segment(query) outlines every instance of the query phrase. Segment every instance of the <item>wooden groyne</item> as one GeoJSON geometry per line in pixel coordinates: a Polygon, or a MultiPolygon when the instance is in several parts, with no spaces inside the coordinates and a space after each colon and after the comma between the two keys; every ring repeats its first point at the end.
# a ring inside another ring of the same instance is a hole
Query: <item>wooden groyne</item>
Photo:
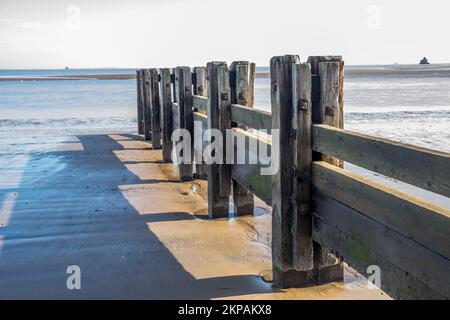
{"type": "Polygon", "coordinates": [[[253,101],[255,66],[250,62],[236,61],[229,66],[223,62],[209,62],[206,67],[179,67],[172,69],[145,69],[137,71],[137,100],[138,132],[152,142],[153,148],[162,148],[163,160],[171,163],[173,149],[172,134],[175,129],[186,129],[192,136],[193,154],[203,152],[202,134],[194,134],[196,130],[218,129],[225,135],[226,129],[231,129],[236,139],[246,139],[245,150],[237,150],[250,157],[252,143],[279,152],[278,169],[274,175],[262,175],[260,170],[265,164],[206,164],[201,160],[194,164],[182,163],[178,165],[180,179],[184,181],[199,178],[208,179],[208,212],[210,218],[228,218],[229,202],[232,196],[235,215],[253,214],[254,194],[272,207],[272,252],[274,285],[281,287],[293,287],[342,280],[344,261],[363,275],[379,272],[379,287],[395,298],[450,298],[450,211],[345,169],[344,161],[444,196],[450,197],[450,158],[449,154],[350,131],[344,129],[343,98],[344,64],[340,56],[310,56],[306,63],[301,63],[298,55],[272,57],[270,64],[271,90],[271,114],[254,108],[253,101]],[[279,139],[272,141],[270,137],[271,130],[279,130],[279,139]],[[257,130],[267,130],[268,135],[259,135],[257,130]],[[200,129],[194,127],[194,120],[202,124],[200,129]]]}

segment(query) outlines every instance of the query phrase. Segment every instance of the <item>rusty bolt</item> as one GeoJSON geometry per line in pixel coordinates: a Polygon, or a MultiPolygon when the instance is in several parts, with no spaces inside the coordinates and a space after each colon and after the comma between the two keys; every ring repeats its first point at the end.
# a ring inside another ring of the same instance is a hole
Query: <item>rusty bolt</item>
{"type": "Polygon", "coordinates": [[[335,107],[333,106],[326,106],[325,109],[325,115],[328,116],[334,116],[335,112],[335,107]]]}
{"type": "Polygon", "coordinates": [[[303,99],[302,98],[299,102],[299,110],[303,112],[307,112],[308,110],[308,101],[303,99]]]}
{"type": "Polygon", "coordinates": [[[221,94],[221,100],[224,101],[228,100],[228,93],[224,92],[222,93],[221,94]]]}

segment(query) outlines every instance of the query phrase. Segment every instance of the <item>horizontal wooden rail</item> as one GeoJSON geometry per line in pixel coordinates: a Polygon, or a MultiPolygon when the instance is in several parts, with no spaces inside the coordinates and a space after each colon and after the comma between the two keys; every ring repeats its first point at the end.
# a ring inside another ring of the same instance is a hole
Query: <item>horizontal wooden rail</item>
{"type": "Polygon", "coordinates": [[[200,110],[204,112],[207,112],[207,106],[208,98],[203,96],[195,95],[193,95],[193,105],[194,109],[200,110]]]}
{"type": "MultiPolygon", "coordinates": [[[[324,196],[320,201],[316,201],[315,208],[323,222],[331,228],[336,227],[348,237],[348,241],[356,241],[358,249],[348,247],[351,243],[328,246],[338,251],[346,261],[363,260],[369,256],[368,252],[373,251],[394,265],[403,270],[407,270],[410,276],[445,295],[449,296],[450,292],[448,285],[442,283],[443,280],[450,281],[450,248],[448,244],[450,240],[450,211],[402,193],[396,190],[325,162],[313,162],[313,183],[314,189],[324,196]],[[343,245],[347,246],[345,252],[340,251],[343,245]],[[328,207],[333,206],[337,208],[332,210],[328,207]]],[[[342,235],[332,232],[324,237],[335,237],[324,241],[342,241],[342,235]]],[[[324,243],[325,247],[330,244],[324,243]]]]}
{"type": "MultiPolygon", "coordinates": [[[[233,164],[231,174],[233,179],[237,181],[269,205],[271,205],[272,194],[271,183],[271,175],[261,175],[261,169],[262,165],[260,164],[233,164]]],[[[239,144],[235,144],[235,154],[243,154],[244,152],[247,160],[252,157],[257,160],[259,155],[251,154],[248,147],[251,144],[256,145],[259,143],[260,147],[263,143],[269,155],[271,151],[271,143],[270,139],[263,139],[257,136],[259,135],[237,128],[233,128],[233,133],[236,137],[237,140],[244,138],[246,139],[246,145],[245,150],[241,150],[239,144]]],[[[260,160],[268,160],[266,159],[259,159],[260,160]]]]}
{"type": "Polygon", "coordinates": [[[381,138],[324,125],[316,125],[313,125],[313,150],[321,153],[326,154],[362,167],[439,194],[450,197],[450,154],[381,138]]]}
{"type": "Polygon", "coordinates": [[[450,210],[429,203],[367,178],[362,177],[357,174],[324,162],[313,162],[313,186],[326,195],[359,211],[405,236],[433,250],[446,257],[450,257],[450,210]]]}
{"type": "Polygon", "coordinates": [[[272,120],[271,113],[261,110],[259,110],[236,104],[231,104],[231,120],[238,123],[248,126],[249,128],[258,129],[258,130],[263,129],[270,131],[272,126],[272,120]]]}
{"type": "Polygon", "coordinates": [[[376,270],[370,268],[379,267],[380,287],[392,297],[403,299],[444,299],[449,296],[450,266],[449,260],[408,238],[352,208],[319,192],[313,192],[314,217],[313,240],[327,248],[331,248],[333,253],[363,275],[372,274],[376,270]]]}

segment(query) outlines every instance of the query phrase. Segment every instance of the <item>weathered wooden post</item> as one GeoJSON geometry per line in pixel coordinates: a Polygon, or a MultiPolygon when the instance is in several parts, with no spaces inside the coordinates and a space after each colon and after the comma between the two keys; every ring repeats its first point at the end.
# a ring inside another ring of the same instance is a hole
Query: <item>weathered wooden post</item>
{"type": "MultiPolygon", "coordinates": [[[[177,67],[175,70],[175,88],[176,100],[178,104],[178,122],[181,129],[186,129],[190,133],[191,139],[191,160],[192,160],[193,138],[194,127],[193,120],[193,112],[192,107],[193,103],[192,94],[192,75],[189,67],[177,67]]],[[[183,163],[179,164],[179,173],[181,181],[188,181],[193,179],[193,170],[192,161],[189,163],[183,163]]]]}
{"type": "Polygon", "coordinates": [[[171,136],[173,131],[172,108],[171,76],[170,69],[166,68],[160,70],[160,82],[161,112],[162,146],[162,152],[163,160],[166,164],[172,162],[172,145],[171,136]]]}
{"type": "Polygon", "coordinates": [[[231,185],[231,170],[230,165],[225,164],[226,155],[225,148],[226,129],[231,129],[230,99],[229,70],[225,62],[211,62],[207,64],[209,80],[208,85],[208,102],[207,107],[208,121],[208,129],[217,129],[221,131],[222,135],[222,156],[223,154],[222,164],[216,163],[208,164],[208,214],[210,218],[221,218],[228,217],[229,209],[229,200],[231,185]]]}
{"type": "MultiPolygon", "coordinates": [[[[230,69],[231,100],[231,103],[243,105],[253,109],[254,93],[254,80],[255,64],[244,61],[236,61],[231,64],[230,69]]],[[[246,215],[250,215],[254,213],[254,198],[253,194],[235,180],[232,180],[233,201],[234,205],[234,212],[236,216],[246,215]]]]}
{"type": "Polygon", "coordinates": [[[161,126],[160,122],[161,112],[160,100],[159,83],[159,77],[157,69],[149,69],[149,91],[150,105],[151,125],[152,133],[151,131],[152,145],[152,149],[161,149],[161,126]]]}
{"type": "MultiPolygon", "coordinates": [[[[338,56],[316,56],[308,58],[314,79],[312,87],[313,95],[312,104],[312,114],[313,122],[339,127],[343,126],[343,86],[343,64],[342,57],[338,56]]],[[[323,247],[318,243],[314,241],[314,266],[313,275],[319,283],[343,280],[343,276],[344,270],[342,261],[327,249],[323,247]]],[[[342,165],[337,159],[313,152],[313,160],[322,160],[335,165],[342,165]]]]}
{"type": "Polygon", "coordinates": [[[142,74],[141,70],[137,70],[136,73],[137,96],[137,116],[138,134],[142,134],[144,133],[143,126],[143,101],[142,80],[142,74]]]}
{"type": "MultiPolygon", "coordinates": [[[[304,232],[300,223],[304,219],[297,219],[297,213],[293,208],[294,184],[296,176],[294,172],[294,153],[295,131],[293,126],[294,110],[293,99],[293,88],[292,84],[293,74],[293,66],[301,61],[297,55],[282,56],[274,57],[270,61],[271,75],[272,134],[272,138],[278,130],[279,140],[272,140],[272,153],[278,146],[279,162],[279,171],[272,176],[272,243],[273,277],[274,285],[281,287],[295,287],[307,285],[307,272],[302,270],[296,270],[297,265],[303,269],[309,266],[307,262],[304,266],[297,260],[295,266],[293,256],[294,252],[293,239],[296,238],[297,232],[304,232]],[[294,230],[294,221],[298,222],[299,226],[294,230]]],[[[309,256],[307,246],[297,246],[296,250],[305,257],[309,256]]],[[[306,73],[305,67],[301,67],[300,71],[306,73]]],[[[304,97],[307,101],[307,94],[305,90],[304,97]]],[[[301,201],[299,210],[303,210],[301,201]]],[[[304,244],[300,237],[300,244],[304,244]]]]}
{"type": "Polygon", "coordinates": [[[293,169],[294,167],[293,192],[293,203],[292,224],[293,244],[292,248],[293,262],[293,269],[300,271],[308,271],[313,269],[313,255],[311,197],[312,155],[312,106],[311,95],[312,89],[311,78],[311,69],[310,64],[305,63],[301,64],[294,64],[292,72],[293,90],[293,119],[292,124],[295,131],[293,169]]]}
{"type": "Polygon", "coordinates": [[[143,119],[144,139],[146,140],[150,140],[151,138],[151,117],[152,119],[151,112],[151,94],[150,85],[151,87],[150,70],[148,69],[144,69],[143,72],[143,119]]]}
{"type": "MultiPolygon", "coordinates": [[[[206,97],[208,96],[207,89],[207,72],[206,67],[194,67],[193,70],[194,77],[193,78],[193,89],[194,95],[202,96],[206,97]]],[[[196,173],[194,176],[195,178],[205,180],[207,179],[207,166],[204,162],[202,151],[194,149],[195,159],[202,159],[202,163],[196,163],[196,173]]],[[[202,113],[202,110],[198,110],[196,111],[202,113]]]]}

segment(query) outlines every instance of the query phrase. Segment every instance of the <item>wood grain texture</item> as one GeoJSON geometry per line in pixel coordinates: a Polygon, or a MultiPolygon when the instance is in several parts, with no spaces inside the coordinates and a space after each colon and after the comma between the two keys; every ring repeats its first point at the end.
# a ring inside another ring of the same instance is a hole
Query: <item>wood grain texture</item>
{"type": "MultiPolygon", "coordinates": [[[[193,71],[195,75],[195,81],[193,84],[193,109],[200,113],[206,114],[207,108],[207,72],[206,67],[194,67],[193,71]],[[200,108],[197,106],[201,106],[200,108]]],[[[203,145],[202,141],[196,144],[197,141],[194,141],[194,148],[195,168],[195,172],[194,177],[198,179],[207,180],[207,166],[203,157],[203,145]],[[197,150],[196,145],[202,148],[197,150]]],[[[202,135],[198,137],[194,131],[194,139],[202,139],[204,130],[202,130],[202,135]]]]}
{"type": "MultiPolygon", "coordinates": [[[[326,123],[336,126],[340,125],[339,117],[343,112],[343,104],[339,104],[340,97],[343,98],[340,89],[343,89],[343,83],[339,83],[341,78],[339,74],[342,62],[342,56],[315,56],[307,58],[311,66],[312,77],[312,123],[326,123]]],[[[330,253],[328,249],[324,248],[319,243],[313,243],[314,249],[314,266],[313,275],[319,283],[343,280],[343,266],[337,258],[330,253]]],[[[324,160],[336,165],[342,166],[342,164],[338,159],[326,156],[313,151],[313,160],[324,160]]]]}
{"type": "MultiPolygon", "coordinates": [[[[230,128],[229,99],[230,95],[228,67],[225,62],[209,62],[207,66],[209,79],[208,84],[208,95],[207,116],[208,129],[218,129],[223,131],[223,139],[225,139],[225,129],[230,128]]],[[[229,216],[229,199],[231,183],[231,171],[229,166],[214,163],[208,165],[208,214],[210,218],[224,218],[229,216]]]]}
{"type": "Polygon", "coordinates": [[[161,108],[161,118],[162,140],[162,147],[163,161],[167,163],[172,162],[171,153],[172,155],[172,143],[171,138],[173,130],[173,122],[172,103],[171,80],[170,81],[171,73],[169,68],[165,68],[159,70],[160,76],[160,86],[161,108]]]}
{"type": "Polygon", "coordinates": [[[352,172],[334,166],[325,162],[313,162],[313,186],[322,193],[350,207],[383,224],[410,239],[440,254],[445,257],[450,258],[450,211],[401,192],[367,178],[362,177],[352,172]]]}
{"type": "Polygon", "coordinates": [[[450,298],[450,275],[448,271],[450,267],[450,261],[433,251],[423,246],[364,214],[350,207],[319,192],[314,193],[315,213],[313,239],[327,248],[332,248],[334,253],[363,275],[367,276],[367,268],[374,265],[380,268],[381,289],[388,293],[391,297],[399,299],[437,299],[450,298]]]}
{"type": "Polygon", "coordinates": [[[231,106],[231,118],[233,122],[247,126],[249,128],[260,130],[261,129],[268,130],[269,134],[271,129],[272,123],[272,117],[271,113],[262,110],[254,109],[249,108],[243,105],[233,104],[231,106]]]}
{"type": "MultiPolygon", "coordinates": [[[[319,123],[328,125],[338,127],[340,122],[339,117],[340,113],[339,108],[339,72],[340,64],[337,62],[323,62],[319,64],[320,88],[321,91],[319,107],[320,113],[319,123]]],[[[333,164],[338,165],[337,159],[326,155],[322,155],[323,160],[333,164]]]]}
{"type": "MultiPolygon", "coordinates": [[[[292,232],[292,215],[293,209],[292,205],[293,185],[293,157],[294,133],[292,125],[293,114],[292,95],[292,71],[293,65],[300,62],[299,56],[285,56],[273,57],[270,62],[271,74],[271,95],[272,117],[272,130],[279,130],[279,140],[276,145],[272,142],[272,152],[277,147],[279,151],[279,169],[277,173],[273,175],[271,180],[272,190],[272,254],[273,274],[274,286],[287,287],[298,284],[289,282],[288,279],[295,279],[295,277],[284,277],[287,273],[292,274],[293,269],[292,232]]],[[[306,279],[305,272],[300,271],[297,278],[306,279]]]]}
{"type": "Polygon", "coordinates": [[[325,125],[314,125],[313,130],[313,149],[318,152],[329,155],[390,177],[445,196],[450,197],[450,154],[429,149],[415,146],[373,136],[332,127],[325,125]]]}
{"type": "Polygon", "coordinates": [[[294,130],[296,130],[296,138],[294,142],[294,166],[296,174],[293,178],[293,192],[294,196],[292,229],[293,237],[293,267],[297,270],[304,271],[313,269],[312,217],[311,210],[311,194],[310,190],[311,184],[312,157],[311,138],[312,115],[311,110],[312,106],[311,95],[311,69],[309,64],[293,64],[293,116],[292,125],[294,130]]]}
{"type": "Polygon", "coordinates": [[[264,155],[262,159],[256,150],[250,150],[250,145],[258,146],[267,151],[267,155],[271,155],[271,143],[270,136],[264,138],[255,133],[239,128],[233,128],[233,136],[238,140],[245,141],[245,145],[241,146],[238,142],[234,145],[235,155],[243,155],[246,160],[245,164],[239,164],[237,163],[232,165],[232,178],[245,188],[269,205],[271,205],[272,190],[271,185],[271,175],[261,175],[261,169],[266,166],[262,163],[268,163],[269,158],[264,155]],[[249,159],[254,158],[258,164],[250,164],[249,159]]]}
{"type": "Polygon", "coordinates": [[[149,101],[151,112],[150,111],[151,117],[151,123],[152,137],[151,135],[153,149],[161,149],[161,109],[160,102],[159,79],[158,69],[149,69],[149,96],[150,100],[149,101]]]}
{"type": "MultiPolygon", "coordinates": [[[[245,61],[236,61],[231,64],[230,71],[231,101],[231,103],[238,104],[249,110],[253,107],[253,90],[254,72],[251,76],[251,67],[249,62],[245,61]]],[[[232,180],[232,188],[234,208],[234,212],[236,216],[251,215],[254,213],[254,200],[253,195],[246,186],[240,183],[236,180],[232,180]]],[[[234,126],[237,121],[233,122],[233,106],[230,108],[232,125],[234,126]]],[[[240,126],[245,129],[247,126],[240,126]]]]}
{"type": "Polygon", "coordinates": [[[137,96],[137,118],[138,134],[142,134],[144,133],[143,126],[143,102],[142,81],[142,74],[141,70],[137,70],[136,72],[136,76],[137,96]]]}
{"type": "Polygon", "coordinates": [[[144,69],[143,72],[143,116],[144,140],[151,140],[152,123],[151,118],[152,120],[151,109],[151,91],[150,87],[151,83],[150,76],[150,69],[144,69]]]}
{"type": "MultiPolygon", "coordinates": [[[[176,99],[179,111],[178,116],[179,117],[178,121],[181,128],[187,130],[191,136],[191,160],[193,157],[193,138],[194,129],[192,103],[193,103],[192,96],[192,75],[189,67],[181,66],[175,68],[175,86],[176,99]]],[[[180,178],[183,181],[188,181],[193,179],[193,167],[192,163],[182,163],[178,165],[180,178]]]]}

